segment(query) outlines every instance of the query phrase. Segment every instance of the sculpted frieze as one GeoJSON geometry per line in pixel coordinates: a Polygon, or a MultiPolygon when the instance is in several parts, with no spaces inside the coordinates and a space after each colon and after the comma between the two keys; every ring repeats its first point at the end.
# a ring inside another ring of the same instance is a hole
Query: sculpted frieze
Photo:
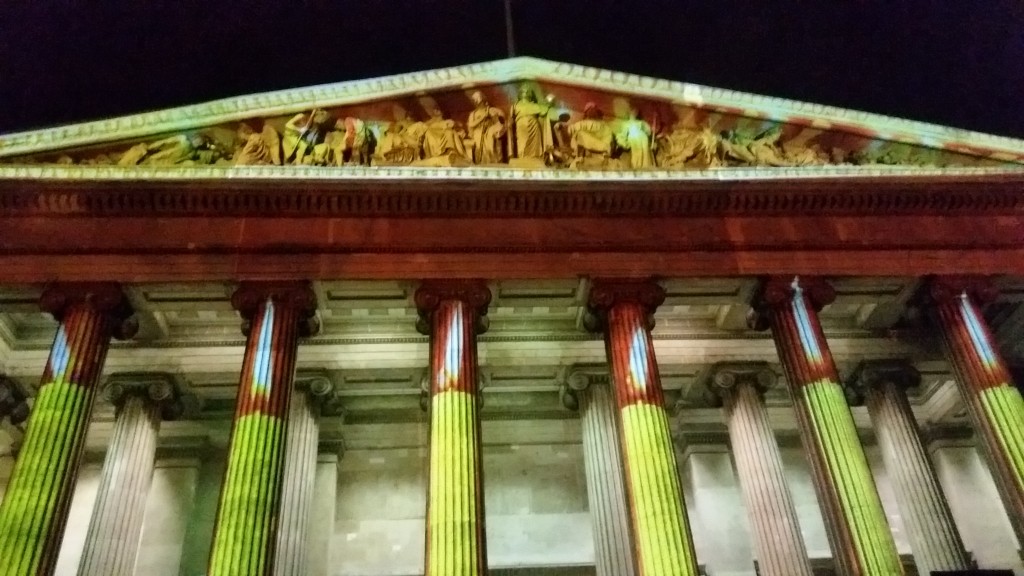
{"type": "Polygon", "coordinates": [[[130,142],[2,160],[10,164],[59,164],[131,166],[198,166],[203,165],[356,167],[395,166],[453,167],[482,166],[499,168],[632,171],[659,170],[700,170],[734,167],[795,167],[829,165],[902,165],[919,166],[988,165],[995,161],[948,150],[931,149],[804,123],[768,121],[734,110],[702,109],[567,86],[531,82],[518,85],[492,85],[333,108],[316,108],[281,117],[255,118],[130,142]]]}

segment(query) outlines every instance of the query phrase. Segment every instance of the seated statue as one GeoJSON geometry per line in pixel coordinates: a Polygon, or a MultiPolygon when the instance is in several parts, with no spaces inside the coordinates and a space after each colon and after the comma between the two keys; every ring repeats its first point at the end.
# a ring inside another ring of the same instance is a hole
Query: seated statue
{"type": "Polygon", "coordinates": [[[264,125],[262,132],[258,133],[245,123],[238,128],[238,136],[243,142],[240,149],[236,152],[233,158],[233,165],[278,165],[282,164],[281,151],[281,139],[276,130],[268,124],[264,125]]]}
{"type": "Polygon", "coordinates": [[[458,132],[454,121],[444,118],[440,110],[434,108],[429,111],[430,118],[424,122],[425,128],[422,145],[423,155],[424,160],[447,158],[452,164],[468,161],[470,158],[465,147],[464,139],[458,132]]]}
{"type": "Polygon", "coordinates": [[[614,133],[609,123],[603,120],[602,114],[593,102],[588,102],[584,108],[584,118],[569,125],[568,131],[571,138],[570,147],[577,156],[596,155],[607,157],[611,156],[614,139],[614,133]]]}
{"type": "Polygon", "coordinates": [[[420,160],[422,153],[422,146],[426,125],[422,122],[412,122],[407,119],[393,120],[383,131],[381,137],[374,150],[375,162],[384,165],[407,165],[420,160]]]}

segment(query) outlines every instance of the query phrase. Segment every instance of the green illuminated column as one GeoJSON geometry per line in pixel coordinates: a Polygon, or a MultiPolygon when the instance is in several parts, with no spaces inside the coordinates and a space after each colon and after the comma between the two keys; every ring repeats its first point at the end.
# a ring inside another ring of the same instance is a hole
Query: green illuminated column
{"type": "Polygon", "coordinates": [[[709,390],[721,400],[725,411],[731,448],[753,534],[759,573],[763,576],[812,576],[812,571],[777,444],[763,399],[764,392],[775,385],[776,376],[765,363],[749,362],[715,365],[708,384],[709,390]]]}
{"type": "Polygon", "coordinates": [[[946,277],[933,280],[928,289],[931,314],[941,333],[947,358],[951,365],[972,421],[981,440],[998,489],[1018,539],[1024,543],[1024,401],[1019,390],[1015,387],[977,304],[993,300],[997,291],[983,279],[971,277],[946,277]]]}
{"type": "Polygon", "coordinates": [[[306,284],[247,283],[239,287],[232,297],[232,303],[245,321],[243,330],[248,332],[228,453],[228,461],[219,501],[208,571],[210,576],[263,576],[273,573],[274,558],[283,476],[285,429],[294,374],[298,338],[314,332],[315,296],[306,284]]]}
{"type": "Polygon", "coordinates": [[[928,456],[906,393],[907,388],[917,386],[921,376],[905,361],[862,361],[849,382],[851,401],[858,402],[863,400],[869,412],[888,475],[891,481],[907,530],[918,573],[930,574],[934,571],[951,571],[971,568],[972,564],[953,519],[952,513],[943,494],[936,472],[928,456]]]}
{"type": "Polygon", "coordinates": [[[664,299],[664,291],[655,283],[628,281],[596,281],[591,289],[589,328],[603,330],[618,414],[620,442],[626,482],[636,576],[697,576],[698,569],[678,476],[673,445],[650,330],[649,318],[664,299]]]}
{"type": "Polygon", "coordinates": [[[865,455],[830,352],[817,317],[817,310],[834,300],[834,291],[825,281],[815,278],[773,277],[764,284],[751,319],[758,328],[771,328],[795,407],[802,443],[809,456],[815,488],[822,511],[836,566],[840,574],[852,576],[890,576],[903,574],[901,562],[865,455]]]}
{"type": "Polygon", "coordinates": [[[421,317],[420,331],[430,334],[430,435],[429,478],[426,526],[425,576],[486,576],[487,569],[480,431],[478,412],[478,374],[476,335],[486,330],[486,311],[492,295],[484,282],[468,281],[424,282],[414,296],[421,317]]]}
{"type": "Polygon", "coordinates": [[[119,287],[114,284],[69,284],[53,286],[44,291],[40,304],[42,309],[52,314],[60,322],[28,422],[23,445],[18,455],[0,510],[0,576],[32,576],[53,574],[56,564],[94,399],[96,386],[112,336],[121,338],[133,336],[136,326],[131,318],[131,310],[119,287]]]}
{"type": "Polygon", "coordinates": [[[131,576],[134,572],[137,554],[141,540],[144,514],[154,468],[158,436],[161,420],[178,417],[183,408],[170,374],[117,374],[110,379],[105,388],[106,395],[117,408],[116,423],[104,462],[103,471],[78,571],[79,575],[131,576]]]}

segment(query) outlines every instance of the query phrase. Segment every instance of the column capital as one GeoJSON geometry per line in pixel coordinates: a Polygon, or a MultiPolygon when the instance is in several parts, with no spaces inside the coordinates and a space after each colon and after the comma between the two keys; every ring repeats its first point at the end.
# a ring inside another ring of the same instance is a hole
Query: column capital
{"type": "Polygon", "coordinates": [[[184,400],[183,387],[173,374],[158,372],[130,372],[128,373],[117,373],[109,376],[103,386],[104,395],[116,408],[120,409],[129,397],[139,397],[159,407],[161,418],[165,420],[175,420],[181,417],[186,411],[186,404],[184,400]]]}
{"type": "Polygon", "coordinates": [[[450,280],[424,280],[414,293],[414,301],[418,311],[419,317],[416,324],[417,331],[424,335],[431,335],[431,326],[429,320],[431,315],[443,301],[458,300],[470,307],[476,314],[475,330],[478,335],[486,332],[489,327],[489,320],[486,316],[492,295],[485,281],[477,279],[462,280],[454,279],[450,280]]]}
{"type": "Polygon", "coordinates": [[[338,397],[336,385],[330,376],[323,372],[302,370],[297,372],[294,382],[295,390],[307,393],[310,403],[318,407],[322,416],[339,416],[345,414],[338,397]]]}
{"type": "Polygon", "coordinates": [[[761,395],[777,383],[777,376],[767,362],[729,362],[715,364],[711,369],[704,384],[717,403],[723,401],[727,395],[731,395],[742,385],[750,385],[761,395]]]}
{"type": "Polygon", "coordinates": [[[46,286],[40,297],[39,306],[43,311],[51,314],[58,322],[62,320],[67,309],[74,305],[85,304],[106,317],[109,321],[113,336],[118,339],[130,339],[137,333],[138,323],[131,305],[118,284],[111,282],[86,282],[82,283],[54,283],[46,286]]]}
{"type": "Polygon", "coordinates": [[[921,377],[919,372],[907,360],[899,359],[887,359],[883,360],[866,360],[861,362],[846,381],[847,396],[850,403],[854,405],[862,405],[866,393],[869,389],[881,386],[887,383],[893,383],[902,389],[913,388],[920,384],[921,377]]]}
{"type": "Polygon", "coordinates": [[[835,290],[828,281],[821,277],[811,276],[768,276],[762,280],[751,302],[751,308],[748,313],[747,322],[750,328],[756,330],[765,330],[769,327],[768,310],[788,305],[799,291],[813,310],[818,311],[835,300],[835,290]]]}
{"type": "Polygon", "coordinates": [[[991,278],[985,276],[952,275],[948,276],[936,276],[929,278],[926,282],[924,293],[924,301],[929,304],[944,304],[952,302],[966,294],[977,304],[985,304],[994,300],[998,295],[998,290],[992,282],[991,278]]]}
{"type": "Polygon", "coordinates": [[[579,393],[588,389],[593,385],[608,385],[610,378],[606,371],[602,373],[577,367],[570,367],[567,371],[559,388],[559,397],[564,407],[572,411],[577,411],[579,408],[579,393]]]}
{"type": "Polygon", "coordinates": [[[653,313],[665,301],[665,290],[658,284],[650,279],[595,279],[592,283],[588,300],[589,308],[599,311],[607,311],[617,304],[626,302],[635,303],[643,306],[648,313],[653,313]]]}
{"type": "Polygon", "coordinates": [[[274,282],[242,281],[231,296],[232,307],[238,311],[243,320],[242,332],[247,335],[251,320],[265,301],[269,299],[279,305],[291,307],[300,312],[300,336],[310,336],[319,332],[319,323],[316,318],[317,302],[316,296],[308,282],[274,282]]]}
{"type": "Polygon", "coordinates": [[[0,376],[0,417],[9,416],[12,424],[17,425],[22,423],[28,418],[29,412],[29,407],[26,401],[26,396],[18,385],[12,380],[4,376],[0,376]]]}

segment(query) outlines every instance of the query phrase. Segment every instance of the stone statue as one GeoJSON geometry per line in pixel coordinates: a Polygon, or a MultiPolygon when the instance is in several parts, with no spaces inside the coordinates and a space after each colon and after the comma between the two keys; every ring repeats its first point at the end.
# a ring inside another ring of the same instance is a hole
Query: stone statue
{"type": "Polygon", "coordinates": [[[478,164],[491,164],[504,162],[503,144],[502,140],[507,131],[506,119],[505,115],[500,109],[490,106],[481,91],[474,91],[470,97],[475,106],[474,110],[468,115],[467,126],[472,144],[472,161],[478,164]]]}
{"type": "Polygon", "coordinates": [[[282,164],[281,149],[281,138],[275,129],[270,124],[265,124],[261,133],[256,133],[248,124],[242,124],[238,130],[238,136],[243,142],[240,149],[236,152],[233,158],[233,165],[278,165],[282,164]]]}
{"type": "Polygon", "coordinates": [[[134,145],[121,156],[118,161],[119,166],[149,165],[212,164],[224,156],[222,150],[210,139],[204,135],[194,133],[189,135],[181,134],[172,136],[146,144],[145,143],[134,145]]]}
{"type": "Polygon", "coordinates": [[[422,122],[412,122],[407,119],[403,118],[392,121],[384,130],[374,153],[375,161],[383,165],[407,165],[419,160],[421,156],[423,135],[426,130],[426,125],[422,122]]]}
{"type": "Polygon", "coordinates": [[[610,124],[603,119],[603,115],[593,102],[588,102],[583,109],[584,118],[569,125],[568,131],[570,136],[570,147],[577,157],[594,154],[606,157],[611,156],[614,139],[614,134],[610,124]]]}
{"type": "Polygon", "coordinates": [[[551,109],[554,99],[553,95],[548,95],[544,104],[538,104],[532,90],[526,86],[522,86],[519,91],[519,98],[511,108],[509,116],[511,127],[509,134],[509,154],[520,159],[543,159],[545,150],[553,146],[553,140],[548,115],[551,109]]]}
{"type": "Polygon", "coordinates": [[[286,123],[282,140],[283,158],[284,163],[299,164],[311,164],[324,161],[326,154],[325,147],[317,151],[316,146],[323,144],[331,116],[323,109],[315,109],[309,114],[297,114],[286,123]],[[315,154],[322,156],[318,159],[315,154]]]}
{"type": "Polygon", "coordinates": [[[458,132],[454,121],[444,118],[440,110],[432,107],[429,111],[429,118],[424,122],[425,128],[422,145],[423,155],[424,160],[447,158],[447,163],[454,164],[463,163],[469,159],[463,138],[458,132]]]}
{"type": "MultiPolygon", "coordinates": [[[[373,133],[365,122],[357,118],[348,117],[337,120],[334,126],[335,130],[328,132],[324,139],[324,149],[322,163],[328,165],[343,166],[346,162],[363,165],[370,165],[371,152],[375,141],[373,133]]],[[[314,146],[314,157],[321,156],[314,146]]]]}
{"type": "Polygon", "coordinates": [[[647,122],[638,117],[637,111],[632,109],[629,118],[621,122],[615,134],[616,142],[620,148],[630,151],[630,169],[641,169],[654,167],[652,128],[647,122]]]}
{"type": "Polygon", "coordinates": [[[722,133],[722,145],[725,156],[745,164],[755,166],[788,166],[792,164],[787,160],[778,144],[781,134],[781,127],[774,126],[752,138],[735,131],[727,131],[722,133]]]}

